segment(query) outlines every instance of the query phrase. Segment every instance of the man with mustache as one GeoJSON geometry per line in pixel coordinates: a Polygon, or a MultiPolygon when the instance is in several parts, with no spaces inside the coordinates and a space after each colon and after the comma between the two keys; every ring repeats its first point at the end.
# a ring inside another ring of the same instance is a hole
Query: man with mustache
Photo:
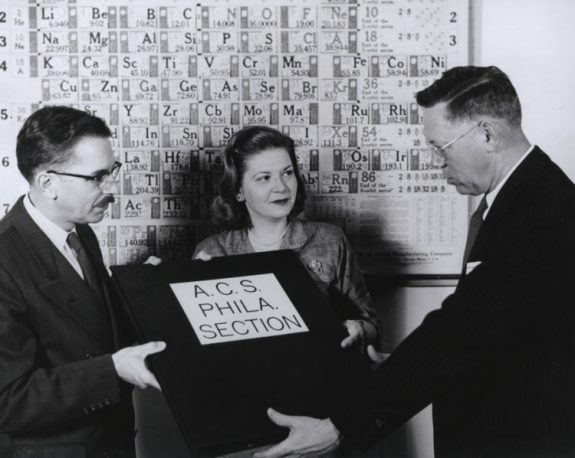
{"type": "Polygon", "coordinates": [[[145,356],[163,350],[165,344],[159,341],[127,348],[133,339],[114,300],[97,239],[88,224],[101,221],[116,187],[116,178],[121,164],[114,161],[110,139],[111,133],[104,121],[85,112],[68,107],[50,106],[36,111],[26,121],[18,134],[16,151],[19,170],[29,183],[29,192],[21,197],[0,223],[0,432],[7,434],[10,442],[9,456],[74,458],[91,457],[134,457],[134,417],[131,396],[131,385],[159,387],[158,382],[145,365],[145,356]]]}

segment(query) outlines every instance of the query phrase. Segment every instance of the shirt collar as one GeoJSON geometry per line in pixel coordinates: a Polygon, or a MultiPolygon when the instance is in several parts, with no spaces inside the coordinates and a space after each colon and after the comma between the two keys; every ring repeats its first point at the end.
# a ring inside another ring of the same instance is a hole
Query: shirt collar
{"type": "Polygon", "coordinates": [[[487,208],[482,217],[485,218],[497,196],[506,182],[517,168],[525,159],[528,155],[534,149],[534,145],[530,145],[528,149],[523,155],[515,164],[511,169],[498,184],[494,189],[485,195],[487,206],[487,208]]]}
{"type": "MultiPolygon", "coordinates": [[[[34,206],[30,198],[29,194],[27,194],[23,201],[26,210],[31,218],[52,242],[56,247],[65,247],[67,244],[67,237],[69,233],[61,228],[49,219],[39,210],[34,206]]],[[[75,229],[73,229],[74,233],[75,229]]]]}

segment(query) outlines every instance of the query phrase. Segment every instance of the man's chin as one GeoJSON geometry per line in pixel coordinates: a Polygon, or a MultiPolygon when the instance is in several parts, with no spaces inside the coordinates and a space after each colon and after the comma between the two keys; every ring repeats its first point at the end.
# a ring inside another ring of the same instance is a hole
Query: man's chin
{"type": "Polygon", "coordinates": [[[106,206],[95,206],[90,214],[87,222],[92,224],[93,223],[97,223],[101,221],[104,217],[108,207],[108,205],[104,205],[106,206]]]}
{"type": "Polygon", "coordinates": [[[473,194],[473,190],[468,188],[467,186],[457,181],[450,177],[447,177],[446,180],[447,184],[451,186],[455,187],[456,190],[458,194],[464,195],[468,195],[473,194]]]}
{"type": "Polygon", "coordinates": [[[104,217],[103,213],[102,215],[91,218],[89,219],[91,220],[87,221],[87,224],[96,224],[102,221],[104,217]]]}
{"type": "Polygon", "coordinates": [[[453,185],[455,188],[458,194],[465,195],[476,195],[476,194],[473,189],[471,189],[468,187],[462,184],[458,183],[454,183],[453,185]]]}

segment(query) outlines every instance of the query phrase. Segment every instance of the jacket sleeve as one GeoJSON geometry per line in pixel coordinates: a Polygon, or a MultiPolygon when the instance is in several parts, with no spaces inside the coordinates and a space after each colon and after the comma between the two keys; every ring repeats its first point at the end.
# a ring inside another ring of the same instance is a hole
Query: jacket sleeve
{"type": "Polygon", "coordinates": [[[505,380],[529,354],[550,336],[563,336],[564,345],[574,345],[572,339],[574,284],[575,227],[573,213],[566,217],[541,214],[529,222],[520,220],[502,227],[491,244],[491,254],[466,277],[462,278],[455,292],[444,301],[441,308],[428,314],[420,326],[404,340],[369,381],[348,391],[348,395],[340,402],[334,404],[330,418],[343,434],[361,447],[370,447],[429,404],[444,399],[471,386],[489,386],[499,378],[505,380]]]}
{"type": "Polygon", "coordinates": [[[0,265],[0,432],[16,433],[53,428],[95,413],[99,408],[118,403],[120,396],[120,385],[110,354],[61,364],[53,367],[49,367],[43,354],[44,350],[40,337],[29,323],[30,312],[19,286],[4,267],[0,265]]]}
{"type": "Polygon", "coordinates": [[[372,299],[367,289],[366,284],[357,259],[348,240],[342,232],[340,232],[338,260],[337,258],[337,288],[344,298],[349,307],[353,311],[349,318],[357,320],[364,320],[372,324],[375,328],[377,332],[377,338],[381,337],[381,324],[374,308],[372,299]]]}

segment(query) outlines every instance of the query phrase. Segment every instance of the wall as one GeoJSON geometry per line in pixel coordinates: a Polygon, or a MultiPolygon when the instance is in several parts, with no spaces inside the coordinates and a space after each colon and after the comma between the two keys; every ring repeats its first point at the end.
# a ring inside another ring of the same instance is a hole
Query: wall
{"type": "Polygon", "coordinates": [[[25,117],[44,104],[72,104],[103,118],[112,129],[112,145],[122,165],[116,199],[102,222],[94,227],[108,265],[140,262],[153,254],[165,260],[190,258],[194,244],[212,231],[209,210],[223,169],[222,150],[233,132],[245,125],[270,124],[293,137],[307,195],[306,213],[309,218],[329,221],[344,227],[362,265],[371,273],[430,274],[457,272],[465,239],[468,202],[444,182],[440,171],[433,169],[431,152],[422,139],[421,116],[413,95],[450,67],[468,63],[468,0],[397,0],[391,1],[277,0],[259,6],[240,0],[207,0],[191,5],[173,0],[41,0],[31,7],[19,0],[10,0],[0,4],[0,136],[6,140],[0,155],[0,218],[25,188],[16,166],[14,139],[25,117]]]}
{"type": "Polygon", "coordinates": [[[575,118],[575,92],[572,87],[575,73],[575,62],[572,58],[572,47],[575,42],[575,29],[572,22],[575,17],[575,2],[570,0],[481,0],[474,3],[479,14],[475,16],[476,39],[474,52],[476,65],[497,65],[508,74],[518,91],[523,107],[525,132],[530,140],[541,147],[564,169],[571,179],[575,179],[575,162],[571,149],[575,142],[575,130],[572,123],[575,118]]]}

